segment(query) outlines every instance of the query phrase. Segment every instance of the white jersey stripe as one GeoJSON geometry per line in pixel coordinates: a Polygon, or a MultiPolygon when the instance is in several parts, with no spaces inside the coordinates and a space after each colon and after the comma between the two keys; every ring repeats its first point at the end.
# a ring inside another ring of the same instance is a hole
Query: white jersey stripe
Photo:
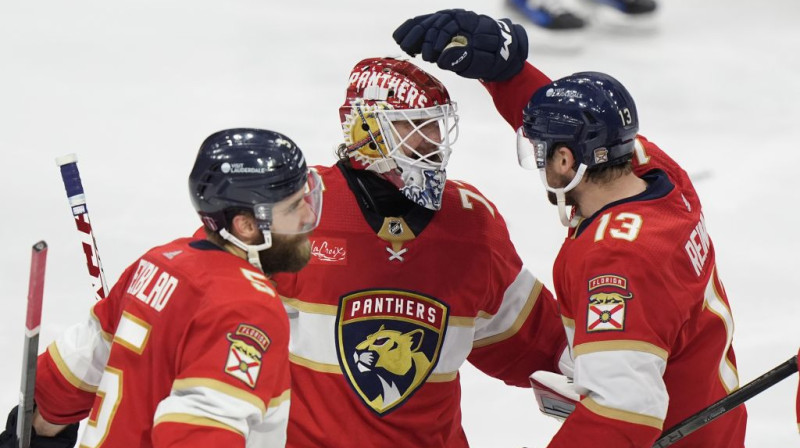
{"type": "Polygon", "coordinates": [[[70,327],[49,346],[48,350],[62,375],[75,387],[91,392],[95,392],[102,376],[110,351],[111,344],[105,337],[99,322],[91,314],[87,321],[70,327]]]}
{"type": "MultiPolygon", "coordinates": [[[[476,316],[451,316],[447,328],[438,361],[428,381],[452,381],[474,346],[483,346],[503,340],[514,335],[534,307],[543,285],[524,267],[506,291],[502,304],[494,315],[479,310],[476,316]]],[[[290,357],[293,363],[321,372],[341,374],[335,340],[336,330],[336,307],[303,302],[292,298],[282,297],[291,324],[290,357]]]]}
{"type": "Polygon", "coordinates": [[[543,286],[527,269],[523,268],[515,280],[507,289],[504,295],[503,301],[497,313],[489,318],[479,317],[476,321],[475,341],[474,346],[481,347],[504,340],[514,335],[522,325],[535,305],[543,286]]]}
{"type": "Polygon", "coordinates": [[[654,421],[663,421],[666,415],[668,404],[668,394],[662,377],[666,367],[666,360],[651,352],[625,350],[601,351],[578,354],[575,359],[574,383],[579,394],[591,398],[601,409],[621,411],[616,417],[600,413],[605,416],[652,426],[654,421]],[[631,415],[641,416],[640,421],[630,420],[631,415]]]}
{"type": "Polygon", "coordinates": [[[209,419],[244,435],[250,434],[251,429],[268,427],[283,434],[279,437],[285,437],[285,431],[288,420],[288,408],[291,402],[287,391],[276,399],[273,407],[267,409],[262,401],[255,396],[245,391],[215,380],[199,378],[175,380],[171,394],[159,403],[154,416],[155,424],[165,421],[175,421],[179,418],[186,422],[187,417],[192,417],[192,423],[207,425],[209,419]]]}

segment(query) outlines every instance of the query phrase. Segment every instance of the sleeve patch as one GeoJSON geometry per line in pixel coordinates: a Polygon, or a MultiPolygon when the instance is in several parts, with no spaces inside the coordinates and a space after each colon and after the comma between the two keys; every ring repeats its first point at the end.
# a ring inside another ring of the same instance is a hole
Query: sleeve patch
{"type": "Polygon", "coordinates": [[[627,301],[633,299],[633,294],[627,289],[628,285],[627,279],[618,275],[605,274],[593,278],[588,281],[588,287],[589,295],[587,307],[587,332],[614,331],[621,331],[625,330],[626,307],[627,301]]]}
{"type": "Polygon", "coordinates": [[[240,324],[237,328],[235,332],[227,334],[227,339],[230,343],[227,359],[224,371],[245,383],[251,388],[255,388],[261,368],[263,354],[268,348],[270,344],[270,340],[265,332],[254,326],[246,324],[240,324]]]}

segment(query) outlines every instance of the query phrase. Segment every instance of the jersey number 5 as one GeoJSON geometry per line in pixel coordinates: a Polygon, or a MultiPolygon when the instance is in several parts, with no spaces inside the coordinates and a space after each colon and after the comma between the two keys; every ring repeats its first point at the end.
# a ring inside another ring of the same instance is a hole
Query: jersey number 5
{"type": "MultiPolygon", "coordinates": [[[[123,371],[107,365],[98,387],[95,399],[80,446],[93,448],[101,446],[106,437],[119,405],[123,397],[123,371]]],[[[149,338],[151,327],[147,322],[127,312],[123,312],[115,334],[113,343],[121,345],[138,354],[142,353],[149,338]]]]}
{"type": "MultiPolygon", "coordinates": [[[[100,447],[107,436],[117,410],[123,398],[123,385],[124,373],[122,369],[115,368],[107,365],[98,386],[95,399],[81,443],[81,447],[95,448],[100,447]]],[[[123,311],[113,340],[112,349],[114,344],[118,344],[140,355],[144,352],[151,330],[151,325],[138,317],[123,311]]],[[[275,296],[274,292],[268,284],[268,279],[264,276],[242,268],[241,272],[247,281],[257,290],[275,296]]]]}

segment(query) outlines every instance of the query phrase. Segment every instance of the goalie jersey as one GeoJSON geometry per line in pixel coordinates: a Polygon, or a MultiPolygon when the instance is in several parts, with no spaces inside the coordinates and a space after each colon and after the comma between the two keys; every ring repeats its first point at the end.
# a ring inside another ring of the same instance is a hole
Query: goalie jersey
{"type": "Polygon", "coordinates": [[[126,269],[107,297],[95,304],[86,323],[70,328],[39,357],[35,396],[39,411],[47,421],[64,424],[89,418],[80,446],[92,447],[284,447],[290,388],[288,357],[288,319],[279,298],[265,276],[245,261],[204,240],[181,239],[151,250],[126,269]]]}
{"type": "Polygon", "coordinates": [[[493,204],[467,183],[447,180],[441,210],[433,212],[418,206],[402,217],[382,217],[361,207],[348,184],[347,167],[317,167],[324,183],[325,212],[312,237],[312,260],[299,274],[278,274],[273,277],[289,311],[291,327],[290,353],[293,393],[287,447],[468,447],[461,423],[459,369],[467,360],[486,373],[512,385],[529,387],[528,376],[535,370],[555,371],[566,342],[554,299],[547,289],[524,267],[511,242],[503,219],[493,204]]]}

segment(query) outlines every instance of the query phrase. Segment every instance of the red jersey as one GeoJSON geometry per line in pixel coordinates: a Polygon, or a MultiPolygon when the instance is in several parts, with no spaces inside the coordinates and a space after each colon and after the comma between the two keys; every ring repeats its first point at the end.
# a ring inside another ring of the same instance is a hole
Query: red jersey
{"type": "MultiPolygon", "coordinates": [[[[575,364],[574,383],[583,398],[548,447],[650,447],[662,431],[729,394],[739,386],[732,344],[733,322],[728,300],[716,269],[714,248],[706,228],[699,200],[687,174],[659,148],[641,137],[637,138],[634,162],[635,172],[649,183],[645,193],[607,205],[570,230],[554,265],[554,286],[575,364]]],[[[742,405],[673,445],[677,447],[744,447],[746,412],[742,405]]],[[[514,128],[521,126],[522,115],[517,92],[528,92],[526,98],[549,80],[529,65],[521,74],[504,83],[486,84],[499,109],[514,128]]]]}
{"type": "Polygon", "coordinates": [[[290,346],[293,388],[287,445],[293,447],[467,447],[468,443],[461,425],[459,368],[467,360],[486,373],[513,385],[529,387],[528,376],[535,370],[556,371],[566,341],[553,297],[522,264],[508,235],[504,221],[494,205],[471,186],[463,182],[446,181],[442,210],[433,212],[418,206],[402,217],[383,217],[361,208],[340,167],[316,167],[324,183],[325,211],[312,237],[312,260],[299,274],[280,274],[273,277],[289,311],[292,335],[290,346]]]}
{"type": "Polygon", "coordinates": [[[245,261],[204,240],[181,239],[151,250],[126,269],[107,297],[95,304],[87,323],[71,327],[39,357],[35,397],[42,416],[50,422],[63,424],[89,418],[80,446],[92,447],[211,447],[284,446],[289,404],[290,384],[288,357],[289,325],[285,310],[265,275],[245,261]]]}

